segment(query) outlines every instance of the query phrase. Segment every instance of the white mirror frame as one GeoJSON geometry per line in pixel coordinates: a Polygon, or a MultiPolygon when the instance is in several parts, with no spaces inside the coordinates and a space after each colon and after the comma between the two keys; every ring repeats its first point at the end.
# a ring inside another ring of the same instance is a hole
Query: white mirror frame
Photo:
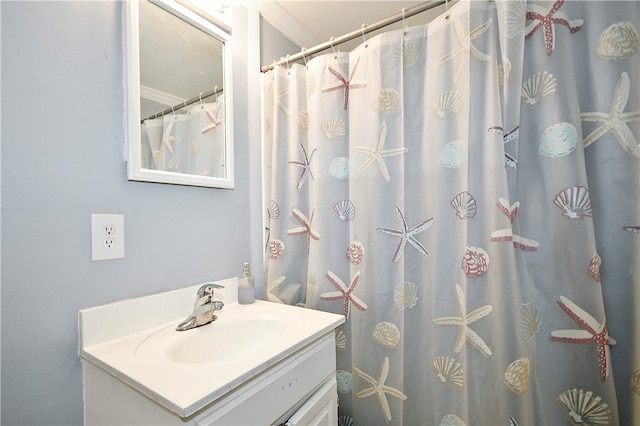
{"type": "Polygon", "coordinates": [[[127,164],[127,175],[129,180],[195,186],[234,189],[233,126],[232,113],[233,109],[232,82],[232,50],[230,30],[226,25],[219,25],[204,18],[174,0],[153,0],[153,2],[187,22],[201,29],[224,43],[223,56],[223,82],[225,101],[225,163],[226,177],[201,176],[142,168],[141,149],[140,80],[139,33],[139,11],[138,0],[125,0],[123,3],[124,59],[125,109],[124,113],[125,135],[125,160],[127,164]]]}

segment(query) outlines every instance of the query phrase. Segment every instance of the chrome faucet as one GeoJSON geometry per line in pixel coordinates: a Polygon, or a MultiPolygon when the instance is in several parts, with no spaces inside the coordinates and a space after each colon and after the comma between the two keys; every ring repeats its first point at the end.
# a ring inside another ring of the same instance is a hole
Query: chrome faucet
{"type": "Polygon", "coordinates": [[[176,331],[184,331],[208,324],[216,320],[217,316],[213,313],[222,309],[224,305],[222,301],[213,301],[214,289],[224,288],[224,286],[213,283],[205,283],[199,288],[194,306],[193,311],[186,319],[177,326],[176,331]]]}

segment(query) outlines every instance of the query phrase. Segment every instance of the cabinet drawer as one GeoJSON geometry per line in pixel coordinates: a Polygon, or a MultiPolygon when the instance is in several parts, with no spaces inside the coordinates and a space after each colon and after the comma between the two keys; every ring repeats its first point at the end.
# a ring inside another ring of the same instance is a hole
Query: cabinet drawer
{"type": "Polygon", "coordinates": [[[196,424],[204,426],[217,424],[232,425],[265,425],[274,423],[286,412],[310,396],[330,375],[335,373],[335,335],[333,331],[284,360],[276,366],[266,371],[243,385],[215,403],[213,411],[205,409],[204,413],[196,416],[196,424]]]}

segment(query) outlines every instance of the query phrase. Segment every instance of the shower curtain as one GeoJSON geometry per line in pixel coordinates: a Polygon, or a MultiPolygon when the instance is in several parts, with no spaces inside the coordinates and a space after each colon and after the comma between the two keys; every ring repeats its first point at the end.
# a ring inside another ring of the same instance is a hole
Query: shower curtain
{"type": "Polygon", "coordinates": [[[347,322],[336,331],[337,371],[340,424],[481,425],[640,424],[640,320],[635,308],[640,306],[640,61],[638,29],[640,13],[639,2],[584,1],[461,1],[431,23],[374,36],[349,53],[336,51],[264,74],[265,254],[267,299],[343,314],[347,322]]]}
{"type": "Polygon", "coordinates": [[[224,152],[225,140],[224,119],[224,99],[221,95],[215,102],[202,103],[177,110],[176,112],[159,118],[145,120],[141,126],[141,151],[142,167],[147,169],[213,177],[225,175],[224,166],[225,157],[224,152]]]}

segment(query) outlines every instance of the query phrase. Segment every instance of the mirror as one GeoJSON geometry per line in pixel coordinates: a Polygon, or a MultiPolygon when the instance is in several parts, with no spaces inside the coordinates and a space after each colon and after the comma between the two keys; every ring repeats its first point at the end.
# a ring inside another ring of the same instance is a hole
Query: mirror
{"type": "Polygon", "coordinates": [[[232,123],[231,44],[230,29],[204,12],[199,11],[182,0],[132,0],[124,2],[125,56],[125,82],[126,104],[125,110],[127,171],[129,180],[222,188],[234,188],[233,162],[232,123]]]}

